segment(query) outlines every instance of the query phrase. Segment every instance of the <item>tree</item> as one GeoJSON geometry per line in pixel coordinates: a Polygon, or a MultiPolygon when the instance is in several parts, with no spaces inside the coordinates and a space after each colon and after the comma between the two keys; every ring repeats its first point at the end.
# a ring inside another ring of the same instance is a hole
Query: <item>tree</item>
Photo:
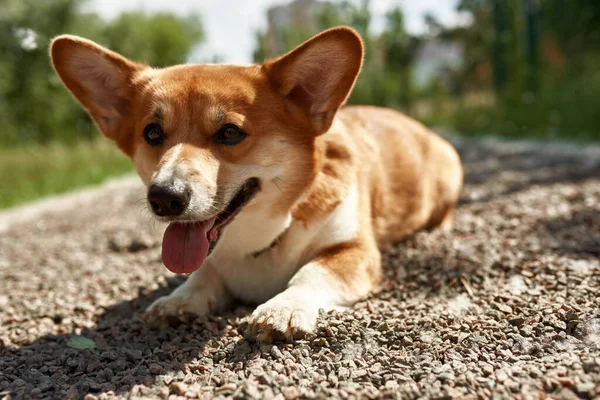
{"type": "Polygon", "coordinates": [[[395,8],[386,14],[387,23],[386,30],[382,33],[381,42],[384,51],[387,71],[399,85],[393,95],[398,98],[401,106],[406,109],[409,109],[411,105],[411,88],[412,60],[413,62],[416,41],[406,32],[404,24],[404,16],[400,8],[395,8]]]}
{"type": "Polygon", "coordinates": [[[591,51],[598,51],[600,48],[600,2],[596,0],[580,0],[571,2],[564,0],[540,0],[540,11],[543,26],[545,30],[553,33],[558,40],[562,49],[566,54],[567,58],[578,63],[591,51]]]}
{"type": "Polygon", "coordinates": [[[493,51],[494,43],[504,43],[510,40],[510,32],[503,30],[499,33],[494,31],[493,16],[493,7],[492,0],[462,0],[458,3],[457,11],[468,14],[471,20],[469,25],[447,28],[442,30],[439,35],[440,38],[461,43],[464,49],[464,60],[462,69],[456,74],[457,84],[457,93],[463,93],[474,88],[486,89],[491,86],[491,81],[486,80],[476,71],[485,70],[487,65],[499,65],[505,62],[506,53],[502,51],[493,51]]]}
{"type": "Polygon", "coordinates": [[[147,63],[152,66],[161,67],[185,62],[188,55],[193,46],[198,43],[203,36],[203,30],[199,16],[193,14],[185,18],[181,18],[169,13],[147,14],[139,12],[123,13],[105,28],[103,35],[108,47],[138,61],[147,63]]]}
{"type": "Polygon", "coordinates": [[[34,142],[45,143],[55,140],[71,142],[82,136],[93,137],[96,133],[87,115],[63,87],[50,65],[47,46],[52,37],[62,33],[76,34],[98,42],[133,59],[148,63],[154,66],[162,66],[184,62],[193,46],[201,41],[203,34],[200,19],[196,16],[180,18],[170,14],[158,14],[128,13],[108,22],[93,14],[82,14],[79,10],[82,0],[0,0],[0,63],[0,119],[3,123],[0,145],[14,145],[34,142]]]}

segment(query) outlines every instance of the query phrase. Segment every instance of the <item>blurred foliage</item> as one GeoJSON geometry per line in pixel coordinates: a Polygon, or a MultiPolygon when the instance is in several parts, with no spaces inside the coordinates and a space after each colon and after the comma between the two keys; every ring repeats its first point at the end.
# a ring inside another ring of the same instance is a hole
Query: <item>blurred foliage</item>
{"type": "Polygon", "coordinates": [[[600,117],[594,104],[600,93],[600,2],[593,0],[580,0],[576,2],[567,2],[563,0],[496,0],[492,2],[479,0],[463,0],[459,6],[474,16],[482,6],[491,3],[467,29],[476,35],[483,21],[492,21],[492,42],[484,47],[489,49],[490,60],[494,68],[494,101],[492,105],[459,108],[454,120],[455,125],[460,131],[468,133],[493,133],[516,137],[532,136],[543,137],[561,137],[569,139],[600,139],[600,117]]]}
{"type": "Polygon", "coordinates": [[[406,32],[402,10],[398,8],[387,13],[385,30],[375,36],[371,30],[371,14],[368,0],[357,2],[315,3],[312,23],[292,19],[258,33],[255,60],[259,62],[287,51],[317,32],[336,25],[350,25],[357,29],[365,39],[366,57],[363,69],[349,103],[369,104],[396,107],[430,124],[450,125],[463,134],[495,134],[516,137],[536,136],[541,138],[560,137],[571,139],[600,140],[600,117],[595,104],[600,95],[600,0],[459,0],[457,9],[469,23],[447,28],[431,15],[424,16],[428,31],[421,35],[411,35],[406,32]],[[427,55],[427,50],[446,51],[452,44],[459,53],[460,64],[427,55]],[[425,84],[419,83],[417,76],[432,63],[439,63],[425,84]]]}
{"type": "MultiPolygon", "coordinates": [[[[593,0],[459,0],[457,8],[471,23],[447,28],[431,15],[424,16],[428,31],[420,35],[410,35],[406,30],[402,8],[388,11],[384,31],[373,35],[371,7],[368,0],[334,2],[314,2],[314,14],[310,21],[290,19],[284,23],[256,33],[257,45],[253,58],[259,62],[287,51],[321,30],[338,25],[350,25],[357,29],[365,39],[366,55],[363,70],[349,101],[353,103],[373,104],[395,107],[428,122],[452,125],[463,133],[492,133],[516,136],[600,138],[595,101],[600,94],[600,1],[593,0]],[[443,52],[448,44],[456,44],[461,62],[453,64],[443,60],[429,60],[423,50],[433,43],[434,51],[443,52]],[[417,77],[434,61],[438,63],[424,85],[417,77]]],[[[46,50],[49,40],[59,33],[72,33],[92,39],[131,58],[157,67],[184,62],[191,49],[204,38],[199,16],[178,17],[171,14],[126,13],[108,22],[95,14],[81,12],[82,0],[0,0],[0,119],[4,124],[0,137],[0,147],[56,142],[73,143],[80,138],[93,138],[98,134],[86,114],[63,87],[50,65],[46,50]]]]}
{"type": "Polygon", "coordinates": [[[48,56],[48,44],[52,37],[64,33],[76,34],[88,38],[138,61],[159,67],[184,62],[193,46],[203,39],[202,25],[199,17],[194,15],[184,18],[177,17],[171,14],[147,14],[136,12],[122,14],[115,20],[107,21],[92,13],[81,13],[82,0],[0,0],[0,103],[0,118],[2,125],[0,136],[0,147],[8,147],[55,142],[74,143],[81,137],[93,138],[98,134],[87,115],[62,85],[52,69],[48,56]]]}
{"type": "MultiPolygon", "coordinates": [[[[402,8],[388,10],[383,31],[373,34],[371,6],[368,0],[346,1],[303,1],[296,4],[312,5],[309,18],[298,18],[297,9],[281,21],[272,21],[267,30],[257,32],[254,59],[258,62],[280,55],[322,30],[336,25],[350,25],[359,31],[365,42],[366,54],[363,69],[349,102],[395,107],[427,123],[453,127],[462,134],[493,134],[506,136],[600,140],[600,117],[596,104],[600,94],[600,0],[458,0],[457,9],[468,23],[451,27],[444,26],[431,15],[424,16],[427,31],[419,36],[407,32],[402,8]]],[[[107,177],[131,170],[131,163],[109,143],[95,140],[98,134],[87,115],[63,86],[51,67],[47,52],[50,38],[62,33],[71,33],[91,39],[132,59],[159,67],[185,62],[190,52],[204,38],[200,16],[179,17],[169,14],[124,13],[112,20],[105,20],[93,13],[81,12],[84,0],[0,0],[0,170],[4,187],[0,188],[0,208],[51,193],[58,193],[81,185],[100,182],[107,177]]]]}

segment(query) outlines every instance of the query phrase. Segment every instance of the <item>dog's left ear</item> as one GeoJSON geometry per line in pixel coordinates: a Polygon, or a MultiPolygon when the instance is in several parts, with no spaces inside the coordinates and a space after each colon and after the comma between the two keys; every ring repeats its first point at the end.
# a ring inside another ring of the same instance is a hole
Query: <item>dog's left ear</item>
{"type": "Polygon", "coordinates": [[[50,51],[51,60],[55,70],[65,85],[88,112],[102,133],[109,138],[116,141],[123,150],[127,153],[130,147],[127,143],[131,128],[126,124],[131,122],[129,115],[135,90],[132,80],[136,73],[146,67],[130,60],[91,41],[73,35],[62,35],[57,37],[51,42],[50,51]]]}
{"type": "Polygon", "coordinates": [[[309,116],[317,134],[325,133],[329,128],[337,111],[346,100],[352,89],[361,68],[363,57],[363,44],[358,32],[348,27],[338,27],[327,30],[307,41],[287,54],[277,59],[265,62],[263,67],[281,94],[288,99],[305,110],[309,116]]]}

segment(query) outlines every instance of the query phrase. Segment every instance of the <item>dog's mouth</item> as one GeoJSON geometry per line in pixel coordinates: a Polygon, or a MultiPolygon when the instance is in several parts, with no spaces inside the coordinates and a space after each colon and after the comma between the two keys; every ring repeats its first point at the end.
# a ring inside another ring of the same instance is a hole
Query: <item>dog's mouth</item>
{"type": "Polygon", "coordinates": [[[216,245],[220,237],[222,231],[237,215],[242,209],[253,197],[260,189],[260,184],[258,178],[252,178],[247,180],[242,187],[236,194],[225,209],[215,217],[215,220],[213,225],[207,233],[207,237],[210,243],[209,254],[210,254],[216,245]]]}
{"type": "Polygon", "coordinates": [[[230,224],[243,208],[254,196],[260,189],[260,181],[256,178],[251,178],[244,183],[223,211],[208,220],[200,221],[172,221],[164,233],[162,248],[162,261],[170,271],[177,273],[190,273],[198,269],[217,244],[225,227],[230,224]]]}

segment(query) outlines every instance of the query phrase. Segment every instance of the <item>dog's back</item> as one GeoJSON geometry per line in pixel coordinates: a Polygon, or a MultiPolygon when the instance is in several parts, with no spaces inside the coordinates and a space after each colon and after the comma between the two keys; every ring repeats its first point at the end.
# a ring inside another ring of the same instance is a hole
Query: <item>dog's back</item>
{"type": "Polygon", "coordinates": [[[371,215],[375,235],[381,245],[399,240],[421,228],[440,226],[448,227],[452,221],[452,212],[460,194],[463,181],[463,173],[459,156],[450,144],[418,122],[392,109],[367,106],[348,106],[341,110],[338,117],[345,126],[345,134],[351,138],[364,188],[364,192],[370,194],[371,215]]]}

